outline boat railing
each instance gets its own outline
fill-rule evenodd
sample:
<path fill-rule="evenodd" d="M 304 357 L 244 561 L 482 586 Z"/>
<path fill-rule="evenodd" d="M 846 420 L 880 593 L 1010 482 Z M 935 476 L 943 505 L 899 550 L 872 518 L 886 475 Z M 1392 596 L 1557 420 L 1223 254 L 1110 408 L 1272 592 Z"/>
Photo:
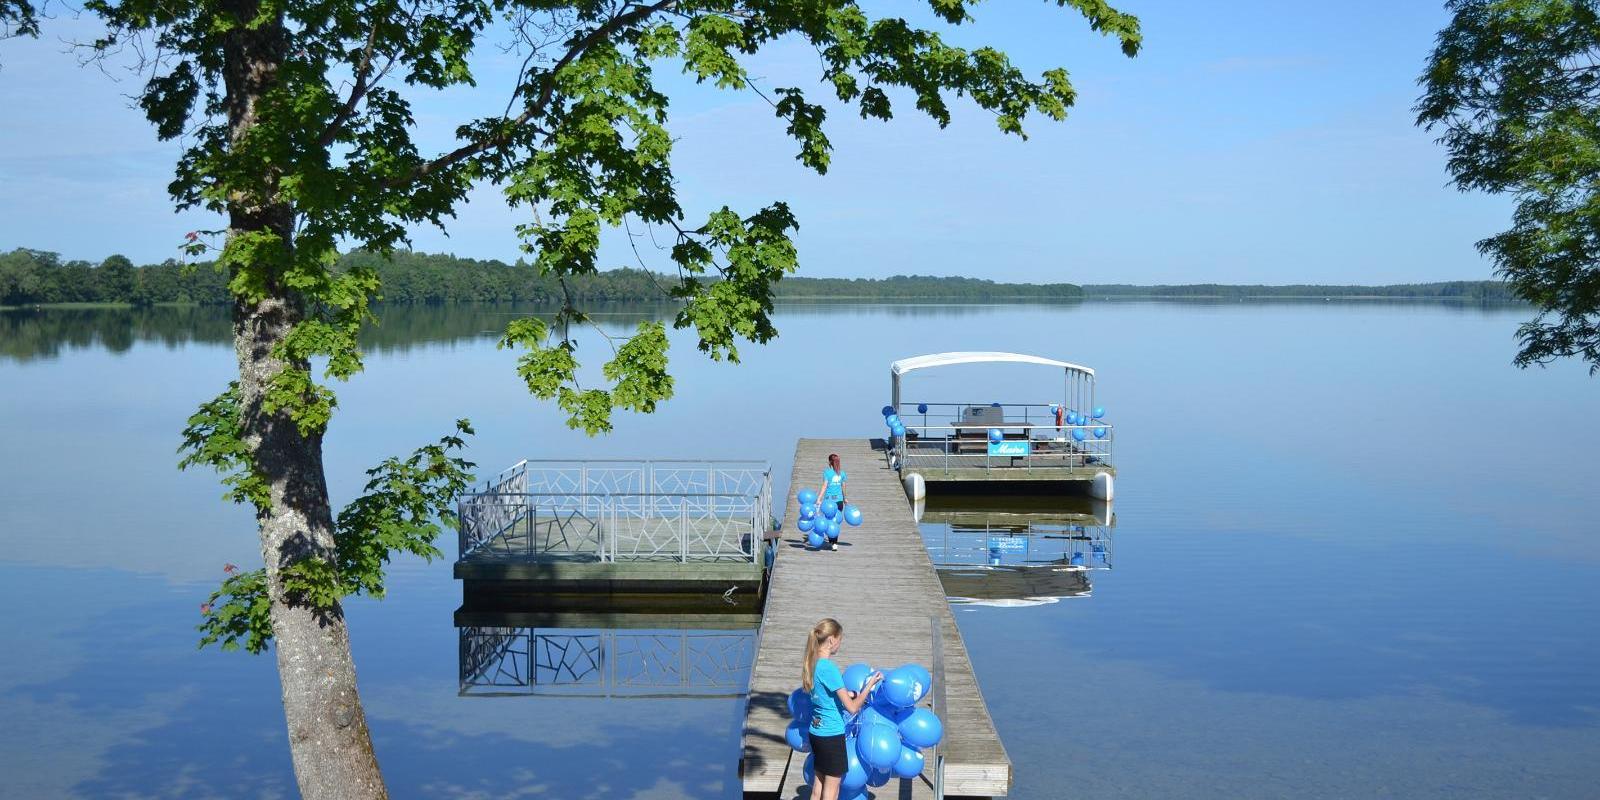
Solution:
<path fill-rule="evenodd" d="M 1005 403 L 983 402 L 957 403 L 908 403 L 901 403 L 896 410 L 897 414 L 908 427 L 915 422 L 923 426 L 954 425 L 986 414 L 988 409 L 996 409 L 1008 421 L 1026 424 L 1054 424 L 1055 410 L 1061 404 L 1037 403 Z"/>
<path fill-rule="evenodd" d="M 1011 470 L 1042 468 L 1081 468 L 1111 464 L 1114 452 L 1115 427 L 1109 420 L 1088 418 L 1067 422 L 1076 409 L 1062 409 L 1061 423 L 1057 425 L 1057 408 L 1047 404 L 947 403 L 903 403 L 898 413 L 905 435 L 891 437 L 898 468 Z"/>

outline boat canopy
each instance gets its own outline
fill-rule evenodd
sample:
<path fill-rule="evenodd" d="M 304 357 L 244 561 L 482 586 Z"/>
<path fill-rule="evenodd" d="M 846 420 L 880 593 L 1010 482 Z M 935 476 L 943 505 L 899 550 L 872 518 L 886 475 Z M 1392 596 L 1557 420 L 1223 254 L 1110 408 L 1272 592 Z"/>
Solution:
<path fill-rule="evenodd" d="M 1063 369 L 1070 385 L 1074 378 L 1088 381 L 1090 394 L 1089 399 L 1092 406 L 1093 369 L 1068 362 L 1033 355 L 1003 352 L 950 352 L 916 356 L 891 362 L 892 405 L 898 410 L 901 402 L 901 378 L 904 374 L 918 369 L 976 363 L 1017 363 L 1032 364 Z"/>

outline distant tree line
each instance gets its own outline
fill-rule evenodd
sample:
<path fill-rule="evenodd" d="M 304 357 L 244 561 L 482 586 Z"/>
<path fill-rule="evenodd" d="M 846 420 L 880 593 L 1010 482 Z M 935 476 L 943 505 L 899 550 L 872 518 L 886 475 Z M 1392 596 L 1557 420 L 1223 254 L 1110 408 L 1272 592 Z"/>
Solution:
<path fill-rule="evenodd" d="M 1351 285 L 1244 285 L 1204 284 L 1143 286 L 1122 284 L 1084 285 L 1083 290 L 1087 297 L 1201 298 L 1223 298 L 1450 298 L 1477 301 L 1510 301 L 1515 299 L 1506 283 L 1491 281 L 1461 281 L 1373 286 Z"/>
<path fill-rule="evenodd" d="M 939 300 L 966 301 L 1030 300 L 1059 301 L 1091 297 L 1217 298 L 1319 298 L 1323 297 L 1454 298 L 1477 301 L 1514 300 L 1506 284 L 1498 281 L 1467 281 L 1379 286 L 1331 286 L 1317 285 L 1251 286 L 1212 284 L 1144 286 L 1004 283 L 965 277 L 898 276 L 882 279 L 788 278 L 777 285 L 779 299 Z M 359 251 L 343 255 L 341 265 L 371 265 L 383 279 L 383 301 L 392 304 L 435 304 L 489 302 L 555 302 L 565 293 L 585 302 L 661 302 L 669 299 L 665 287 L 676 281 L 641 269 L 623 268 L 567 278 L 565 287 L 520 260 L 514 263 L 405 251 L 395 252 L 390 259 Z M 209 261 L 185 265 L 173 260 L 138 267 L 122 255 L 114 255 L 97 264 L 82 260 L 64 261 L 55 253 L 21 248 L 0 254 L 0 305 L 83 303 L 125 303 L 140 307 L 163 303 L 228 304 L 227 280 Z"/>
<path fill-rule="evenodd" d="M 565 293 L 585 302 L 657 302 L 670 300 L 666 288 L 678 280 L 639 269 L 624 268 L 568 278 L 565 286 L 521 261 L 513 263 L 404 251 L 387 258 L 360 251 L 343 255 L 341 266 L 361 265 L 373 267 L 381 277 L 383 302 L 394 304 L 432 304 L 482 302 L 555 302 Z M 20 305 L 68 303 L 127 303 L 139 306 L 167 303 L 223 304 L 229 302 L 224 277 L 208 262 L 186 265 L 173 261 L 138 267 L 121 255 L 112 256 L 97 265 L 84 261 L 62 261 L 56 253 L 19 249 L 0 255 L 0 305 Z M 1011 284 L 961 277 L 897 276 L 885 279 L 849 279 L 789 278 L 777 285 L 779 298 L 1004 300 L 1009 299 L 1067 300 L 1082 297 L 1082 289 L 1070 284 Z"/>

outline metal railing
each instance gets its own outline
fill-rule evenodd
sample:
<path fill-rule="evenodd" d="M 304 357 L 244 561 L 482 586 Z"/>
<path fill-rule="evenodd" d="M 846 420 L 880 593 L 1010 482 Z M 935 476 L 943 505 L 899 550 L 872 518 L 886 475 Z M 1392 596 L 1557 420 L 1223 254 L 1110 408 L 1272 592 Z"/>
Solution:
<path fill-rule="evenodd" d="M 616 562 L 623 561 L 755 561 L 771 517 L 771 469 L 763 462 L 631 461 L 560 462 L 554 461 L 521 461 L 478 490 L 458 498 L 458 557 Z"/>
<path fill-rule="evenodd" d="M 933 686 L 931 701 L 931 711 L 940 717 L 941 721 L 948 725 L 945 681 L 946 675 L 944 659 L 942 619 L 937 615 L 932 615 L 930 619 L 931 637 L 931 659 L 930 670 Z M 945 797 L 944 784 L 945 761 L 943 747 L 936 746 L 934 751 L 933 766 L 933 791 L 935 800 L 941 800 Z"/>
<path fill-rule="evenodd" d="M 459 628 L 460 696 L 539 695 L 657 697 L 735 697 L 744 693 L 755 652 L 756 631 L 712 631 L 565 629 L 473 626 Z"/>
<path fill-rule="evenodd" d="M 604 563 L 660 561 L 683 563 L 707 561 L 757 561 L 764 527 L 769 524 L 770 510 L 760 497 L 720 494 L 497 494 L 464 496 L 459 503 L 459 557 L 520 559 L 538 561 L 595 561 Z"/>
<path fill-rule="evenodd" d="M 898 411 L 907 434 L 892 438 L 896 466 L 902 469 L 981 469 L 987 472 L 1052 468 L 1082 468 L 1111 464 L 1116 430 L 1108 420 L 1092 419 L 1075 424 L 1057 423 L 1056 410 L 1048 404 L 903 403 Z M 1002 440 L 993 443 L 989 438 L 991 430 L 999 430 Z"/>

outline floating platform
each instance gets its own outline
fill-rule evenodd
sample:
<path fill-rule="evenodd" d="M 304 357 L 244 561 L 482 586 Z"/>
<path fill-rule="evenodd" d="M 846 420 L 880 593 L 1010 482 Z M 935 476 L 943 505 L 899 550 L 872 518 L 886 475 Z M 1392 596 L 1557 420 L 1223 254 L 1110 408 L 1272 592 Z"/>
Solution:
<path fill-rule="evenodd" d="M 840 663 L 866 662 L 879 669 L 917 662 L 933 669 L 946 736 L 919 780 L 895 781 L 873 792 L 879 797 L 932 797 L 941 759 L 944 794 L 951 796 L 1003 796 L 1011 790 L 1012 765 L 989 713 L 963 641 L 897 472 L 889 467 L 883 446 L 864 439 L 833 440 L 801 439 L 795 453 L 793 488 L 816 485 L 828 453 L 838 453 L 849 476 L 846 498 L 863 511 L 864 525 L 845 529 L 838 552 L 807 550 L 797 534 L 798 506 L 791 491 L 770 575 L 761 633 L 750 680 L 743 736 L 741 772 L 746 797 L 807 797 L 801 774 L 805 755 L 795 753 L 785 744 L 784 731 L 790 720 L 785 701 L 800 682 L 805 640 L 819 618 L 837 618 L 845 629 Z"/>
<path fill-rule="evenodd" d="M 759 462 L 647 461 L 521 461 L 481 488 L 458 499 L 459 549 L 453 576 L 463 581 L 468 602 L 540 600 L 554 593 L 598 595 L 757 592 L 762 582 L 771 509 L 770 468 Z"/>

